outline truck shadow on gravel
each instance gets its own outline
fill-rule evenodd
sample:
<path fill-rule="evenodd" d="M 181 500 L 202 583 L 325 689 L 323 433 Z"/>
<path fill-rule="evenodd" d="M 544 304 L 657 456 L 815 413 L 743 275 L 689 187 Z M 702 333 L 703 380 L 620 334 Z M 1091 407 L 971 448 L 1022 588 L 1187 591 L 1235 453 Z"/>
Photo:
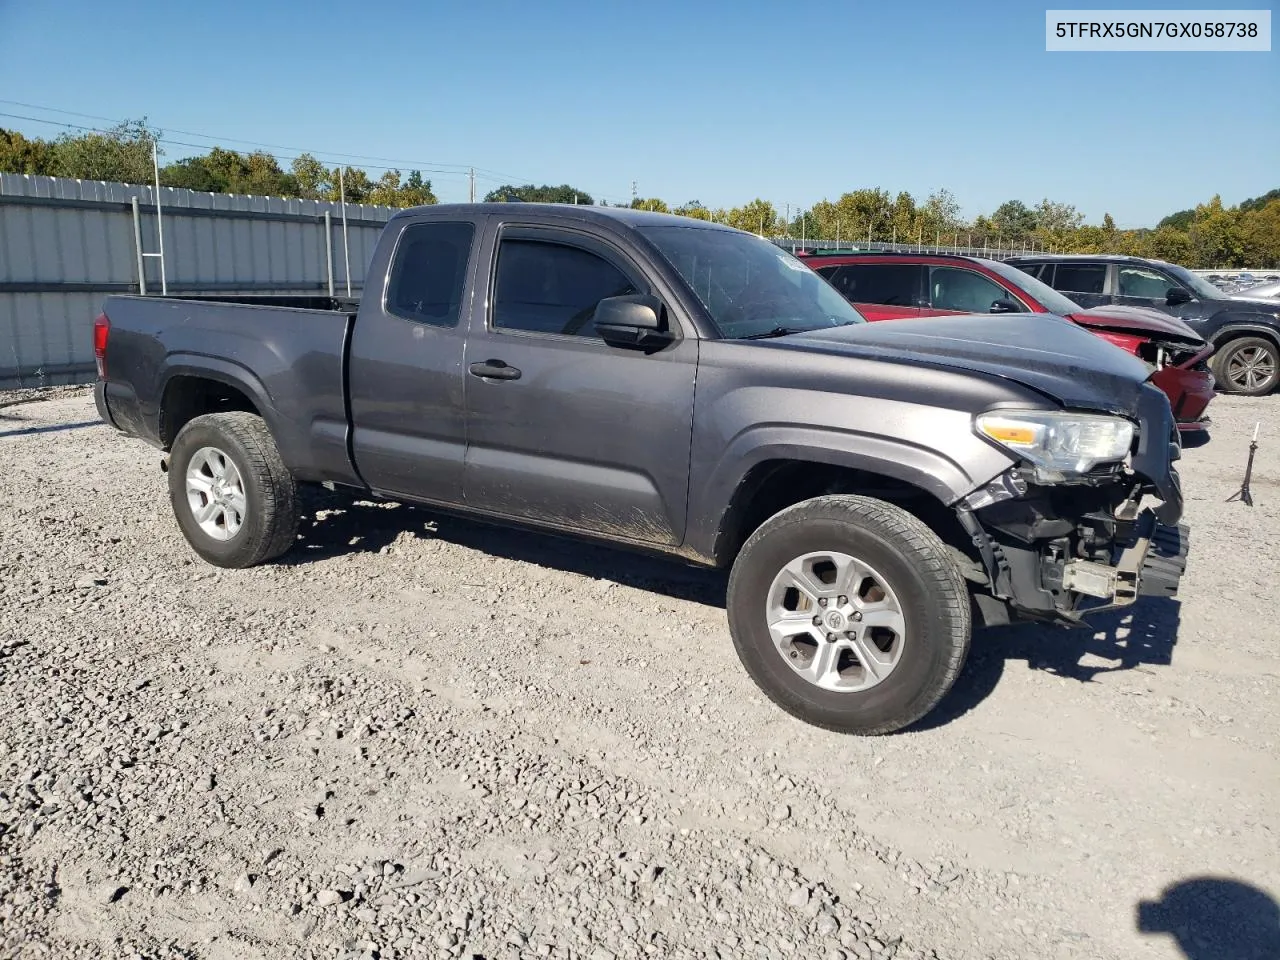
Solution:
<path fill-rule="evenodd" d="M 1100 613 L 1091 618 L 1089 627 L 1073 629 L 1035 624 L 1023 624 L 976 631 L 965 667 L 950 693 L 932 713 L 909 729 L 916 731 L 931 729 L 950 723 L 977 707 L 994 691 L 1009 661 L 1026 661 L 1027 667 L 1088 684 L 1101 674 L 1171 664 L 1180 624 L 1180 602 L 1171 598 L 1141 598 L 1131 610 Z"/>
<path fill-rule="evenodd" d="M 539 532 L 499 527 L 398 503 L 358 500 L 321 490 L 307 490 L 299 544 L 278 562 L 295 567 L 352 552 L 378 552 L 407 535 L 423 540 L 444 542 L 493 556 L 599 579 L 722 610 L 726 602 L 727 572 L 684 566 L 677 562 Z M 1089 628 L 1073 629 L 1026 624 L 976 632 L 969 658 L 956 684 L 937 709 L 909 729 L 917 732 L 945 725 L 977 708 L 996 688 L 1008 661 L 1025 661 L 1028 667 L 1086 683 L 1103 673 L 1170 664 L 1180 621 L 1180 602 L 1163 598 L 1144 598 L 1129 611 L 1098 614 Z"/>
<path fill-rule="evenodd" d="M 547 533 L 496 526 L 398 503 L 355 500 L 321 490 L 306 490 L 299 543 L 279 563 L 296 566 L 354 552 L 378 552 L 406 535 L 422 540 L 448 543 L 493 556 L 609 581 L 677 599 L 723 609 L 726 601 L 727 573 L 687 566 L 658 556 L 653 557 Z"/>

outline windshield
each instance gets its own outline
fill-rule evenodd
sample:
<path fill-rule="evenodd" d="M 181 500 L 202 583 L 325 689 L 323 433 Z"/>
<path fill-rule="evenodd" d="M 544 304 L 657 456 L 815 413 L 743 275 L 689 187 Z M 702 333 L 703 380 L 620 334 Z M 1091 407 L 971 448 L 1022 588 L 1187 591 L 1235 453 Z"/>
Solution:
<path fill-rule="evenodd" d="M 1084 308 L 1040 280 L 1014 266 L 999 261 L 988 261 L 985 265 L 1032 298 L 1039 302 L 1043 307 L 1051 313 L 1064 316 L 1079 312 Z"/>
<path fill-rule="evenodd" d="M 691 287 L 708 312 L 720 336 L 733 339 L 778 335 L 864 322 L 864 318 L 822 278 L 790 254 L 774 244 L 749 234 L 701 227 L 653 226 L 639 228 Z"/>
<path fill-rule="evenodd" d="M 1180 266 L 1171 264 L 1162 265 L 1177 279 L 1192 290 L 1199 299 L 1206 300 L 1221 300 L 1230 299 L 1228 295 L 1201 277 Z"/>

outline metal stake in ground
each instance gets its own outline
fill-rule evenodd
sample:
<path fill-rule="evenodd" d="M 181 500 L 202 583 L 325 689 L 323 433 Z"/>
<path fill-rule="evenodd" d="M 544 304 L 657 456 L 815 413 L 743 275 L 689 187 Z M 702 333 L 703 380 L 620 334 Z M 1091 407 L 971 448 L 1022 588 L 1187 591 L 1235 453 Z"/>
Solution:
<path fill-rule="evenodd" d="M 1245 473 L 1241 488 L 1225 501 L 1227 502 L 1239 500 L 1252 507 L 1253 503 L 1251 492 L 1251 478 L 1258 442 L 1260 422 L 1255 424 L 1255 431 L 1250 444 Z"/>

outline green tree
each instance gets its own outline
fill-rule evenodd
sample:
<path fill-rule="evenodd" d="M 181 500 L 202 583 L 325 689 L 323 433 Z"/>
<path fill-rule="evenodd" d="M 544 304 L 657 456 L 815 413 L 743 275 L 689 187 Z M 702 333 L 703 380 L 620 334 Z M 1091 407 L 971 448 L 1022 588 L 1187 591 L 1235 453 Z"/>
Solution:
<path fill-rule="evenodd" d="M 1199 267 L 1242 266 L 1241 247 L 1237 231 L 1240 214 L 1239 209 L 1224 209 L 1220 196 L 1216 195 L 1207 203 L 1198 205 L 1187 233 L 1190 249 L 1190 265 Z"/>
<path fill-rule="evenodd" d="M 227 184 L 208 167 L 205 157 L 198 156 L 181 160 L 167 165 L 160 170 L 160 177 L 162 185 L 204 192 L 226 192 Z"/>
<path fill-rule="evenodd" d="M 709 221 L 713 219 L 713 213 L 699 201 L 695 200 L 686 203 L 674 209 L 672 212 L 678 215 L 689 217 L 700 220 Z"/>
<path fill-rule="evenodd" d="M 1037 214 L 1020 200 L 1009 200 L 997 207 L 990 218 L 990 228 L 1006 240 L 1021 241 L 1030 237 L 1037 227 Z"/>
<path fill-rule="evenodd" d="M 423 179 L 420 171 L 411 171 L 402 188 L 399 205 L 404 207 L 430 205 L 436 204 L 438 200 L 432 189 L 431 181 Z"/>
<path fill-rule="evenodd" d="M 337 167 L 332 169 L 328 176 L 328 189 L 323 198 L 335 202 L 344 198 L 349 203 L 363 203 L 374 186 L 364 170 L 348 166 L 343 168 L 341 178 Z"/>
<path fill-rule="evenodd" d="M 53 145 L 52 174 L 59 176 L 83 179 L 113 181 L 136 184 L 150 183 L 154 177 L 152 146 L 159 138 L 159 132 L 148 127 L 145 119 L 124 122 L 105 132 L 91 132 L 78 135 L 64 134 Z"/>
<path fill-rule="evenodd" d="M 1033 236 L 1039 247 L 1043 248 L 1072 249 L 1072 234 L 1084 223 L 1084 216 L 1071 204 L 1052 201 L 1045 197 L 1035 209 L 1036 225 Z"/>
<path fill-rule="evenodd" d="M 730 209 L 722 222 L 741 230 L 766 236 L 777 234 L 779 217 L 772 203 L 762 199 L 757 198 L 742 206 Z"/>
<path fill-rule="evenodd" d="M 657 198 L 636 198 L 630 205 L 631 208 L 653 212 L 664 213 L 669 213 L 670 209 L 665 202 Z"/>
<path fill-rule="evenodd" d="M 489 192 L 484 198 L 484 202 L 503 202 L 510 196 L 514 196 L 523 202 L 562 203 L 585 205 L 593 205 L 594 201 L 589 193 L 567 184 L 556 186 L 527 184 L 522 186 L 503 185 Z"/>
<path fill-rule="evenodd" d="M 1239 260 L 1241 266 L 1269 268 L 1280 268 L 1280 193 L 1277 198 L 1260 207 L 1252 207 L 1241 216 L 1237 231 L 1239 242 Z"/>
<path fill-rule="evenodd" d="M 907 242 L 916 235 L 916 221 L 918 214 L 914 199 L 910 193 L 904 191 L 898 193 L 893 203 L 890 218 L 888 236 L 883 239 L 892 240 L 896 239 L 900 242 Z"/>
<path fill-rule="evenodd" d="M 1280 199 L 1280 187 L 1269 191 L 1265 194 L 1258 197 L 1246 199 L 1239 204 L 1239 210 L 1246 213 L 1255 210 L 1261 210 L 1275 200 Z"/>
<path fill-rule="evenodd" d="M 1162 226 L 1153 231 L 1148 231 L 1141 235 L 1135 252 L 1142 256 L 1174 263 L 1187 264 L 1191 261 L 1192 249 L 1188 234 L 1174 226 Z"/>
<path fill-rule="evenodd" d="M 1157 228 L 1164 227 L 1170 227 L 1184 231 L 1188 229 L 1194 217 L 1195 213 L 1194 209 L 1187 209 L 1178 211 L 1165 217 L 1159 221 Z"/>
<path fill-rule="evenodd" d="M 924 243 L 935 243 L 940 237 L 944 238 L 958 232 L 960 226 L 959 203 L 949 191 L 944 188 L 932 193 L 918 211 L 916 222 L 917 237 L 921 237 Z"/>
<path fill-rule="evenodd" d="M 329 170 L 310 153 L 304 153 L 292 161 L 291 170 L 300 197 L 306 199 L 320 199 L 327 194 L 329 187 Z"/>
<path fill-rule="evenodd" d="M 55 148 L 53 143 L 39 138 L 33 140 L 24 137 L 21 133 L 0 128 L 0 172 L 34 175 L 52 175 L 55 168 Z"/>

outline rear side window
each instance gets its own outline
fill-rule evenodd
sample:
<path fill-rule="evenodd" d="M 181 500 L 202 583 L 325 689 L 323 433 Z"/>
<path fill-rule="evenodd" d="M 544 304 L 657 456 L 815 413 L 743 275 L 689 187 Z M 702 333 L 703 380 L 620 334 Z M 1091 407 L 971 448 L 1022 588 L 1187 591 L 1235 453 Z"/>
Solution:
<path fill-rule="evenodd" d="M 904 264 L 852 264 L 836 267 L 832 274 L 823 273 L 830 283 L 850 302 L 901 306 L 915 306 L 919 295 L 920 281 L 922 268 L 918 265 Z"/>
<path fill-rule="evenodd" d="M 405 319 L 441 327 L 454 327 L 460 315 L 466 272 L 474 230 L 471 223 L 433 222 L 409 225 L 400 238 L 390 275 L 387 298 L 387 311 Z"/>
<path fill-rule="evenodd" d="M 599 256 L 581 248 L 559 243 L 504 238 L 499 249 L 492 320 L 493 327 L 559 335 L 597 336 L 592 323 L 596 306 L 602 299 L 640 292 L 616 266 Z"/>
<path fill-rule="evenodd" d="M 1053 274 L 1053 265 L 1041 263 L 1015 263 L 1011 265 L 1024 272 L 1039 279 L 1048 284 L 1052 285 L 1051 282 Z"/>
<path fill-rule="evenodd" d="M 1106 269 L 1105 264 L 1083 264 L 1062 262 L 1057 264 L 1053 286 L 1059 291 L 1071 293 L 1100 294 L 1104 292 Z"/>

